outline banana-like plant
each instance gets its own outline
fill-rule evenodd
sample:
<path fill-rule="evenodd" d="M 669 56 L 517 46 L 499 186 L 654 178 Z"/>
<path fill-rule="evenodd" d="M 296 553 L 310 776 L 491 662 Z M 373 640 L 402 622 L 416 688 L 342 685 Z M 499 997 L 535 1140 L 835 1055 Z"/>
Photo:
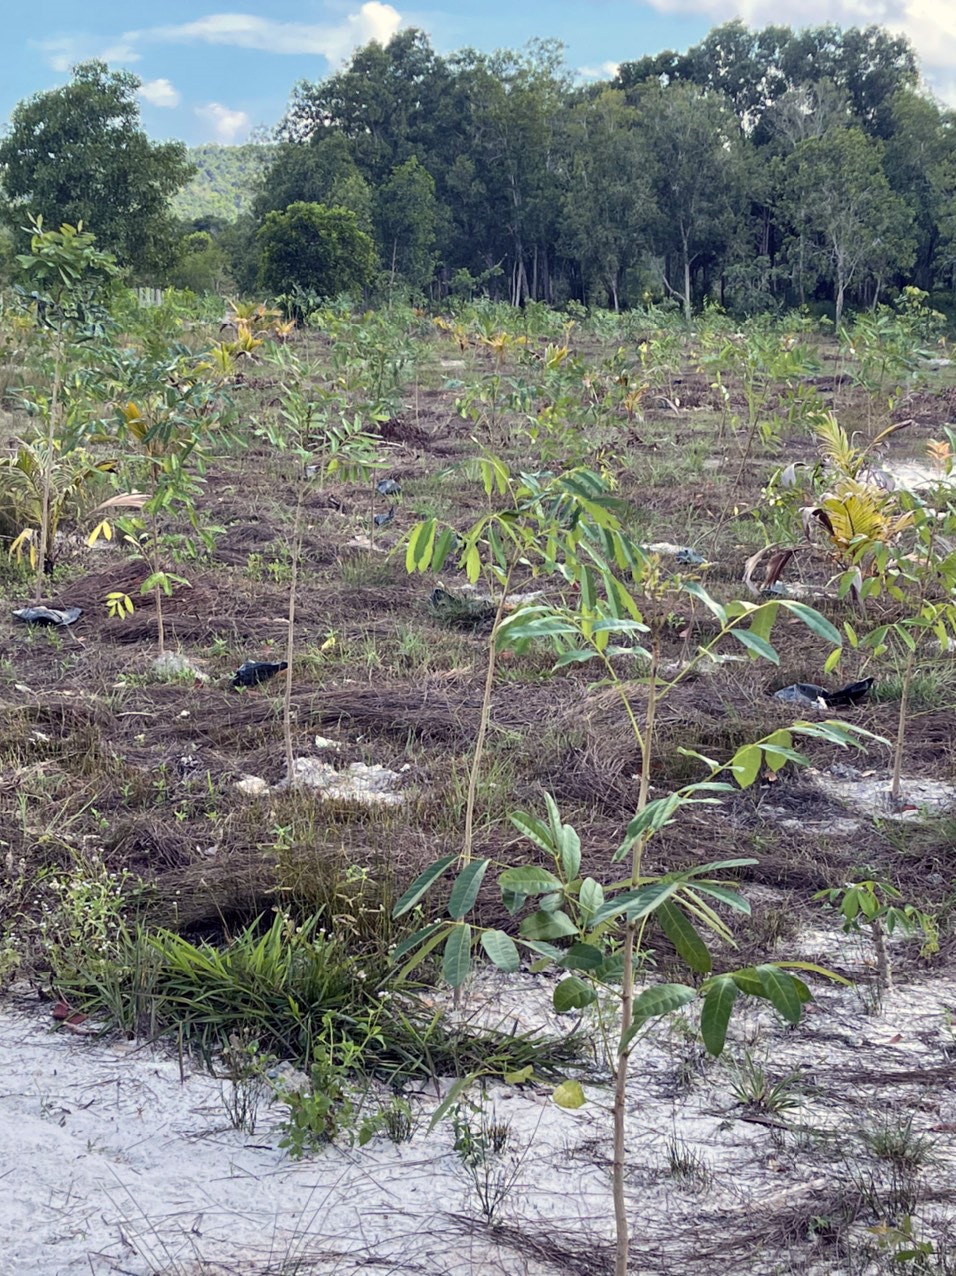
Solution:
<path fill-rule="evenodd" d="M 876 547 L 893 543 L 913 522 L 912 512 L 901 511 L 890 476 L 872 464 L 873 453 L 884 440 L 907 426 L 909 422 L 893 423 L 862 447 L 843 428 L 833 414 L 828 412 L 814 423 L 814 433 L 819 440 L 827 471 L 835 476 L 831 487 L 816 505 L 803 507 L 801 518 L 805 535 L 811 540 L 814 532 L 822 529 L 828 549 L 844 568 L 855 565 L 865 574 Z"/>
<path fill-rule="evenodd" d="M 885 440 L 912 422 L 893 423 L 861 446 L 856 435 L 849 435 L 831 411 L 817 415 L 812 427 L 823 457 L 812 466 L 793 462 L 777 472 L 764 493 L 771 506 L 788 506 L 798 514 L 806 543 L 820 544 L 843 572 L 853 567 L 861 580 L 873 569 L 874 556 L 881 546 L 893 545 L 913 524 L 913 513 L 903 508 L 891 476 L 878 466 L 874 453 Z M 755 592 L 774 588 L 798 548 L 776 542 L 757 552 L 747 563 L 743 581 Z M 800 499 L 806 499 L 807 487 L 817 497 L 813 504 L 799 505 Z M 854 596 L 860 598 L 859 588 L 853 588 Z"/>
<path fill-rule="evenodd" d="M 33 570 L 40 568 L 48 575 L 52 572 L 57 557 L 57 535 L 63 522 L 78 520 L 94 499 L 103 476 L 116 470 L 116 459 L 96 460 L 81 448 L 65 452 L 60 441 L 37 438 L 31 442 L 21 441 L 14 456 L 0 458 L 0 469 L 17 524 L 21 529 L 10 545 L 9 554 L 21 562 L 26 556 Z M 46 500 L 46 537 L 40 535 Z"/>
<path fill-rule="evenodd" d="M 865 575 L 876 546 L 893 543 L 903 531 L 913 525 L 912 511 L 900 511 L 894 494 L 859 479 L 846 477 L 836 487 L 823 497 L 817 505 L 803 508 L 801 515 L 805 534 L 810 541 L 815 530 L 822 529 L 828 550 L 844 568 L 856 564 Z"/>

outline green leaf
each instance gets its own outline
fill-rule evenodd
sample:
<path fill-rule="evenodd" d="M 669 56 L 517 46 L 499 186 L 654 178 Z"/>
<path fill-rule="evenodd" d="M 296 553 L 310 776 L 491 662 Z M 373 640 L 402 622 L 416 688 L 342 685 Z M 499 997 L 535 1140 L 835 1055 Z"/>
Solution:
<path fill-rule="evenodd" d="M 561 825 L 560 848 L 561 866 L 567 880 L 572 881 L 576 879 L 580 870 L 581 862 L 581 848 L 579 835 L 571 825 Z"/>
<path fill-rule="evenodd" d="M 835 648 L 826 659 L 823 666 L 825 674 L 831 674 L 839 666 L 842 656 L 842 648 Z"/>
<path fill-rule="evenodd" d="M 722 626 L 726 626 L 728 618 L 726 609 L 709 595 L 702 585 L 695 581 L 686 580 L 682 582 L 683 590 L 703 603 L 717 618 Z"/>
<path fill-rule="evenodd" d="M 593 971 L 602 967 L 605 960 L 604 954 L 600 949 L 593 945 L 581 942 L 576 942 L 570 946 L 560 959 L 559 965 L 568 970 Z"/>
<path fill-rule="evenodd" d="M 418 524 L 410 531 L 406 552 L 405 566 L 408 574 L 416 571 L 423 572 L 427 570 L 431 562 L 436 531 L 436 522 L 434 518 L 429 518 Z"/>
<path fill-rule="evenodd" d="M 739 748 L 730 763 L 730 768 L 735 780 L 741 789 L 749 788 L 758 777 L 762 762 L 762 752 L 759 745 L 751 744 Z"/>
<path fill-rule="evenodd" d="M 519 811 L 512 814 L 509 818 L 514 827 L 527 839 L 550 855 L 554 855 L 556 849 L 550 830 L 546 824 L 538 818 L 523 811 Z"/>
<path fill-rule="evenodd" d="M 420 947 L 412 954 L 397 973 L 396 980 L 399 984 L 406 980 L 413 971 L 423 963 L 425 959 L 442 941 L 448 933 L 452 923 L 439 923 L 433 930 L 430 936 L 422 942 Z"/>
<path fill-rule="evenodd" d="M 712 960 L 706 945 L 694 926 L 679 906 L 671 900 L 667 900 L 658 907 L 656 917 L 664 932 L 674 945 L 678 954 L 693 971 L 702 974 L 709 974 L 712 968 Z"/>
<path fill-rule="evenodd" d="M 729 972 L 729 976 L 733 981 L 738 989 L 746 995 L 757 997 L 763 997 L 763 985 L 754 967 L 746 967 L 733 972 Z"/>
<path fill-rule="evenodd" d="M 523 640 L 577 636 L 578 630 L 573 624 L 556 614 L 538 614 L 541 610 L 529 606 L 513 613 L 499 626 L 496 637 L 496 644 L 499 650 L 512 643 Z"/>
<path fill-rule="evenodd" d="M 501 543 L 499 534 L 493 523 L 488 524 L 487 537 L 488 544 L 495 562 L 497 566 L 503 569 L 507 568 L 507 557 Z"/>
<path fill-rule="evenodd" d="M 604 891 L 602 885 L 592 878 L 586 878 L 581 885 L 578 898 L 578 907 L 587 924 L 589 924 L 593 917 L 604 904 Z"/>
<path fill-rule="evenodd" d="M 792 733 L 786 729 L 782 729 L 773 733 L 760 743 L 764 751 L 765 761 L 769 769 L 774 772 L 779 771 L 787 760 L 796 761 L 801 755 L 795 754 L 792 749 Z"/>
<path fill-rule="evenodd" d="M 679 887 L 680 881 L 657 882 L 650 885 L 623 892 L 615 896 L 601 907 L 592 919 L 591 926 L 597 926 L 622 913 L 626 913 L 629 921 L 636 921 L 654 911 L 662 901 L 670 897 Z"/>
<path fill-rule="evenodd" d="M 580 1108 L 587 1102 L 581 1084 L 576 1081 L 564 1081 L 552 1093 L 552 1099 L 560 1107 L 571 1110 Z"/>
<path fill-rule="evenodd" d="M 393 910 L 392 916 L 397 919 L 414 907 L 434 883 L 459 856 L 451 854 L 435 862 L 423 871 L 413 882 L 397 902 Z"/>
<path fill-rule="evenodd" d="M 496 967 L 508 973 L 517 972 L 520 968 L 520 957 L 518 949 L 511 937 L 501 930 L 485 930 L 481 936 L 481 944 L 486 954 Z"/>
<path fill-rule="evenodd" d="M 469 974 L 471 963 L 471 927 L 466 923 L 458 923 L 449 933 L 445 946 L 442 965 L 442 974 L 445 981 L 452 988 L 460 987 Z"/>
<path fill-rule="evenodd" d="M 597 599 L 596 584 L 593 570 L 587 566 L 583 566 L 578 576 L 580 591 L 581 608 L 586 612 L 591 613 L 595 610 Z"/>
<path fill-rule="evenodd" d="M 721 975 L 709 981 L 705 988 L 700 1024 L 701 1035 L 707 1050 L 712 1056 L 719 1056 L 724 1047 L 729 1020 L 738 991 L 736 983 L 729 975 Z"/>
<path fill-rule="evenodd" d="M 445 923 L 438 921 L 429 924 L 413 933 L 397 945 L 391 953 L 391 961 L 396 964 L 408 953 L 412 951 L 418 944 L 423 943 L 444 926 Z"/>
<path fill-rule="evenodd" d="M 527 895 L 538 895 L 562 889 L 562 882 L 552 873 L 543 867 L 531 866 L 521 866 L 504 870 L 498 877 L 499 886 L 504 890 Z"/>
<path fill-rule="evenodd" d="M 520 944 L 531 952 L 538 953 L 541 958 L 550 965 L 559 962 L 565 950 L 549 943 L 524 939 L 520 939 Z"/>
<path fill-rule="evenodd" d="M 764 995 L 787 1022 L 794 1024 L 799 1023 L 801 1015 L 801 1000 L 792 977 L 786 972 L 771 964 L 766 964 L 755 967 L 760 980 Z"/>
<path fill-rule="evenodd" d="M 893 627 L 898 637 L 910 652 L 915 652 L 917 645 L 915 637 L 905 628 L 900 624 Z"/>
<path fill-rule="evenodd" d="M 552 666 L 552 672 L 573 663 L 586 663 L 599 658 L 599 654 L 596 650 L 588 649 L 570 649 L 559 656 Z"/>
<path fill-rule="evenodd" d="M 502 903 L 509 915 L 514 917 L 521 910 L 527 900 L 527 896 L 522 893 L 510 891 L 506 889 L 502 889 L 501 893 Z"/>
<path fill-rule="evenodd" d="M 814 963 L 799 961 L 787 961 L 775 963 L 779 969 L 800 970 L 819 975 L 831 981 L 847 987 L 853 987 L 852 981 L 834 971 Z"/>
<path fill-rule="evenodd" d="M 476 545 L 473 543 L 468 546 L 464 556 L 464 565 L 467 579 L 470 584 L 474 584 L 478 581 L 481 571 L 481 563 L 480 554 Z"/>
<path fill-rule="evenodd" d="M 590 985 L 575 976 L 569 976 L 556 986 L 553 993 L 553 1005 L 556 1013 L 566 1013 L 570 1011 L 582 1009 L 596 1001 L 596 993 Z"/>
<path fill-rule="evenodd" d="M 534 1069 L 533 1064 L 529 1064 L 518 1070 L 503 1073 L 503 1079 L 506 1084 L 515 1086 L 525 1084 L 534 1078 Z"/>
<path fill-rule="evenodd" d="M 551 940 L 578 934 L 577 928 L 571 918 L 561 911 L 548 912 L 540 910 L 523 920 L 520 927 L 520 933 L 523 938 L 537 940 Z"/>
<path fill-rule="evenodd" d="M 444 528 L 438 536 L 435 543 L 431 566 L 434 571 L 440 572 L 444 566 L 449 554 L 456 548 L 458 541 L 457 533 L 452 528 Z"/>
<path fill-rule="evenodd" d="M 653 986 L 643 991 L 634 1001 L 632 1009 L 632 1021 L 626 1033 L 622 1036 L 619 1047 L 619 1054 L 626 1053 L 638 1031 L 646 1024 L 649 1019 L 668 1014 L 688 1004 L 698 996 L 694 988 L 681 984 L 666 983 Z"/>
<path fill-rule="evenodd" d="M 444 1099 L 432 1115 L 428 1127 L 428 1132 L 432 1131 L 456 1104 L 459 1096 L 477 1080 L 480 1074 L 473 1072 L 457 1079 L 450 1088 Z"/>
<path fill-rule="evenodd" d="M 637 839 L 645 834 L 651 835 L 670 823 L 672 816 L 686 800 L 682 794 L 678 792 L 651 801 L 629 822 L 623 843 L 615 851 L 612 862 L 618 862 L 626 856 Z"/>
<path fill-rule="evenodd" d="M 140 587 L 140 591 L 141 595 L 146 595 L 160 588 L 166 596 L 170 596 L 172 592 L 171 579 L 167 572 L 159 571 L 151 574 L 143 581 Z"/>
<path fill-rule="evenodd" d="M 749 902 L 736 889 L 709 882 L 703 883 L 694 881 L 692 894 L 697 893 L 709 896 L 745 915 L 750 915 L 751 911 Z"/>
<path fill-rule="evenodd" d="M 782 599 L 779 603 L 797 617 L 816 635 L 836 647 L 842 646 L 842 637 L 832 623 L 814 609 L 804 603 L 791 600 Z"/>
<path fill-rule="evenodd" d="M 778 666 L 780 662 L 779 655 L 770 643 L 764 638 L 750 631 L 735 628 L 731 631 L 734 637 L 744 645 L 755 657 L 758 656 Z"/>
<path fill-rule="evenodd" d="M 779 606 L 777 602 L 770 601 L 760 605 L 751 613 L 752 618 L 749 632 L 768 641 L 777 617 Z"/>
<path fill-rule="evenodd" d="M 487 858 L 469 864 L 463 869 L 454 882 L 449 898 L 448 911 L 452 918 L 459 920 L 472 908 L 478 895 L 483 878 L 491 861 Z"/>

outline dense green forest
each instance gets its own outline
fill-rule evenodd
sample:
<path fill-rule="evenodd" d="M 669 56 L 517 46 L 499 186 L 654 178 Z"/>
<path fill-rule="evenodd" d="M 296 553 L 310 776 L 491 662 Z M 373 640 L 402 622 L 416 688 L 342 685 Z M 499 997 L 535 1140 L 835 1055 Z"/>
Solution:
<path fill-rule="evenodd" d="M 274 147 L 263 143 L 251 143 L 243 145 L 226 145 L 209 143 L 187 150 L 187 160 L 196 168 L 196 175 L 173 198 L 171 207 L 176 216 L 187 221 L 196 221 L 210 217 L 231 223 L 250 209 L 254 192 L 274 153 Z"/>
<path fill-rule="evenodd" d="M 906 40 L 877 27 L 749 28 L 736 21 L 717 27 L 693 49 L 623 62 L 612 82 L 576 84 L 556 41 L 536 41 L 521 51 L 436 53 L 424 33 L 412 29 L 357 51 L 343 69 L 321 81 L 296 84 L 271 146 L 207 147 L 166 158 L 160 182 L 170 213 L 139 246 L 115 244 L 100 200 L 89 199 L 87 224 L 143 279 L 205 289 L 231 286 L 250 293 L 273 286 L 278 239 L 311 218 L 323 226 L 320 251 L 307 254 L 298 277 L 283 266 L 282 282 L 318 294 L 346 284 L 380 295 L 398 290 L 435 300 L 481 292 L 514 302 L 581 303 L 620 308 L 653 296 L 692 310 L 710 300 L 742 314 L 806 304 L 840 316 L 845 306 L 872 306 L 910 282 L 946 301 L 956 285 L 956 133 L 953 115 L 924 90 L 915 53 Z M 71 85 L 20 105 L 0 154 L 4 185 L 19 225 L 25 208 L 51 218 L 78 211 L 77 182 L 41 182 L 32 177 L 25 114 L 50 113 Z M 368 237 L 377 265 L 370 276 L 364 239 L 361 270 L 350 277 L 337 258 L 356 249 L 355 232 Z M 301 204 L 346 210 L 352 221 L 321 218 L 286 211 Z M 105 79 L 86 108 L 95 113 L 110 94 Z M 128 94 L 132 76 L 99 70 Z"/>

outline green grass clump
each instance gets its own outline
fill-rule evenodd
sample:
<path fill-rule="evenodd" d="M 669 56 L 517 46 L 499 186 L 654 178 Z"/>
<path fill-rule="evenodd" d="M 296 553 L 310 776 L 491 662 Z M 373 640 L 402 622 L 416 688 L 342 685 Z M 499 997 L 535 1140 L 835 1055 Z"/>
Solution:
<path fill-rule="evenodd" d="M 74 965 L 55 987 L 70 1006 L 133 1036 L 174 1037 L 209 1066 L 236 1040 L 256 1040 L 258 1050 L 307 1070 L 326 1053 L 331 1025 L 339 1039 L 361 1045 L 361 1055 L 355 1065 L 395 1081 L 479 1071 L 495 1075 L 531 1066 L 541 1075 L 552 1075 L 580 1055 L 580 1043 L 574 1036 L 554 1042 L 523 1034 L 455 1027 L 418 999 L 413 990 L 388 987 L 386 955 L 367 954 L 359 963 L 343 938 L 322 928 L 320 913 L 300 923 L 278 911 L 267 926 L 259 919 L 220 946 L 207 941 L 193 942 L 169 930 L 123 929 L 113 943 L 114 961 Z"/>

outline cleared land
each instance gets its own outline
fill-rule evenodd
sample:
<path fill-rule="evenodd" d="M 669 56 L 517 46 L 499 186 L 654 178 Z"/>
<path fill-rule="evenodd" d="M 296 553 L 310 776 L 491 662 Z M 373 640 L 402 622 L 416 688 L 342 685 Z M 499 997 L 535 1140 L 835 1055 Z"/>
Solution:
<path fill-rule="evenodd" d="M 719 601 L 753 597 L 741 583 L 754 553 L 771 544 L 798 547 L 782 583 L 836 624 L 864 630 L 906 616 L 908 602 L 876 599 L 864 620 L 834 586 L 835 561 L 825 545 L 804 549 L 797 508 L 771 507 L 763 490 L 780 465 L 821 461 L 808 416 L 830 408 L 847 431 L 869 441 L 893 421 L 912 423 L 887 437 L 872 462 L 907 479 L 929 465 L 926 448 L 956 416 L 951 370 L 922 360 L 877 382 L 846 349 L 804 333 L 818 370 L 785 379 L 707 363 L 709 336 L 641 322 L 584 324 L 565 335 L 558 319 L 527 321 L 523 344 L 481 342 L 480 315 L 457 334 L 412 315 L 372 350 L 356 335 L 296 334 L 291 343 L 318 395 L 349 375 L 356 403 L 376 384 L 391 407 L 370 424 L 381 466 L 371 479 L 306 484 L 301 464 L 253 432 L 282 408 L 282 373 L 268 363 L 246 364 L 230 385 L 248 446 L 213 458 L 198 508 L 220 530 L 212 554 L 177 568 L 191 583 L 163 601 L 167 644 L 209 676 L 156 679 L 154 602 L 138 592 L 149 571 L 112 544 L 66 548 L 46 603 L 85 609 L 73 628 L 40 630 L 0 619 L 0 823 L 6 929 L 22 943 L 21 977 L 51 996 L 40 925 L 46 877 L 94 860 L 119 882 L 139 920 L 216 944 L 280 906 L 303 918 L 316 910 L 387 991 L 384 949 L 407 933 L 388 916 L 395 899 L 425 864 L 460 848 L 467 780 L 480 715 L 491 617 L 450 565 L 439 580 L 463 605 L 450 611 L 429 602 L 438 578 L 406 572 L 402 538 L 421 518 L 436 517 L 463 532 L 490 504 L 469 463 L 482 443 L 518 471 L 586 464 L 611 484 L 625 530 L 639 542 L 692 548 L 710 565 L 692 570 Z M 868 779 L 889 783 L 890 748 L 876 743 L 864 755 L 809 740 L 810 769 L 788 766 L 714 807 L 691 808 L 653 839 L 645 868 L 655 873 L 727 857 L 753 856 L 736 875 L 754 911 L 734 926 L 737 953 L 716 946 L 717 967 L 795 958 L 818 962 L 855 983 L 848 991 L 820 984 L 804 1025 L 786 1032 L 768 1010 L 734 1019 L 726 1057 L 707 1062 L 688 1016 L 664 1021 L 634 1055 L 628 1176 L 635 1270 L 852 1273 L 901 1269 L 894 1257 L 920 1244 L 902 1270 L 953 1271 L 953 899 L 956 814 L 926 808 L 924 783 L 955 784 L 953 657 L 921 646 L 902 758 L 904 810 L 852 798 Z M 424 1131 L 437 1092 L 417 1076 L 409 1098 L 416 1129 L 409 1144 L 327 1149 L 293 1166 L 276 1146 L 276 1110 L 265 1103 L 257 1135 L 223 1130 L 221 1085 L 171 1058 L 42 1034 L 35 995 L 22 988 L 0 1031 L 8 1088 L 4 1129 L 40 1176 L 7 1212 L 17 1271 L 242 1272 L 336 1271 L 594 1273 L 610 1270 L 609 1128 L 600 1049 L 577 1049 L 591 1104 L 573 1114 L 551 1106 L 548 1089 L 489 1084 L 485 1106 L 512 1125 L 496 1166 L 518 1168 L 493 1225 L 447 1127 Z M 634 812 L 641 758 L 620 699 L 584 664 L 553 671 L 554 651 L 536 644 L 499 660 L 476 810 L 475 853 L 505 864 L 528 859 L 508 816 L 551 795 L 582 840 L 582 874 L 617 881 L 610 858 Z M 833 714 L 893 741 L 905 658 L 846 650 L 839 674 L 822 673 L 830 645 L 783 616 L 773 632 L 780 665 L 747 660 L 702 666 L 662 703 L 651 773 L 655 796 L 702 776 L 688 749 L 718 760 L 794 721 L 794 709 L 771 694 L 792 682 L 840 684 L 868 673 L 878 681 L 863 705 Z M 403 802 L 372 806 L 285 789 L 250 798 L 235 787 L 247 775 L 275 786 L 285 774 L 281 679 L 236 692 L 230 678 L 244 659 L 284 659 L 297 506 L 302 510 L 291 721 L 295 756 L 389 768 Z M 895 990 L 880 994 L 869 937 L 847 938 L 813 895 L 867 873 L 934 920 L 939 951 L 898 934 L 890 943 Z M 524 973 L 466 985 L 458 1014 L 562 1037 L 565 1022 L 591 1034 L 589 1014 L 556 1017 L 547 1010 L 553 980 Z M 678 594 L 647 603 L 666 667 L 676 668 L 719 628 L 710 612 Z M 686 978 L 666 936 L 650 935 L 649 979 Z M 479 924 L 514 929 L 490 873 L 476 904 Z M 561 600 L 562 581 L 518 570 L 510 588 Z M 641 661 L 624 662 L 629 703 L 640 719 L 647 693 Z M 43 1188 L 56 1218 L 28 1235 L 29 1204 Z M 29 601 L 29 582 L 9 569 L 3 585 L 10 608 Z M 133 615 L 110 619 L 104 601 L 115 590 L 134 598 Z M 193 1224 L 207 1191 L 217 1222 Z M 401 485 L 397 496 L 373 492 L 381 476 Z M 23 423 L 11 412 L 2 433 L 15 436 Z M 144 1124 L 136 1149 L 127 1117 Z"/>

